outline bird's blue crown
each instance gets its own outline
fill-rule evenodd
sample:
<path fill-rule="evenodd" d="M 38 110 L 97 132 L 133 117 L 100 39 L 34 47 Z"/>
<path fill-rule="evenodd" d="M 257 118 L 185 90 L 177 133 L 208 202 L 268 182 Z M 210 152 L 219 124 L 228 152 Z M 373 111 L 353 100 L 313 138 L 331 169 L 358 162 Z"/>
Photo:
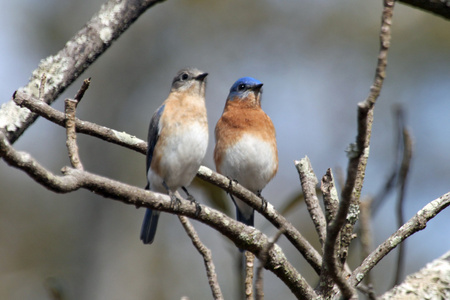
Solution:
<path fill-rule="evenodd" d="M 249 86 L 253 86 L 258 85 L 263 83 L 260 81 L 251 77 L 243 77 L 239 79 L 233 84 L 233 85 L 230 90 L 230 93 L 235 93 L 240 91 L 239 88 L 239 86 L 243 84 Z"/>

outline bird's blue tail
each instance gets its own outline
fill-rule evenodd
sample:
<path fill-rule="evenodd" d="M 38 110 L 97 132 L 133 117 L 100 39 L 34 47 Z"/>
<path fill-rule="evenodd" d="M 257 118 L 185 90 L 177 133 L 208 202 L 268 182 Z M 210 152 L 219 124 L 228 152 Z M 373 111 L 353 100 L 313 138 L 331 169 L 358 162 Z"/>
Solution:
<path fill-rule="evenodd" d="M 236 207 L 236 218 L 238 221 L 243 223 L 249 226 L 255 227 L 254 226 L 254 210 L 252 210 L 252 213 L 248 216 L 247 217 L 243 214 L 241 212 L 237 206 Z"/>
<path fill-rule="evenodd" d="M 140 238 L 144 244 L 150 244 L 153 242 L 155 235 L 159 218 L 160 212 L 151 209 L 147 209 L 146 212 L 143 223 L 142 225 Z"/>
<path fill-rule="evenodd" d="M 237 221 L 241 222 L 249 226 L 255 227 L 254 226 L 254 211 L 253 209 L 251 215 L 247 217 L 243 215 L 237 206 L 236 207 L 236 217 Z M 245 270 L 245 263 L 246 259 L 244 254 L 243 256 L 244 268 Z M 244 250 L 239 248 L 240 252 L 243 252 Z"/>

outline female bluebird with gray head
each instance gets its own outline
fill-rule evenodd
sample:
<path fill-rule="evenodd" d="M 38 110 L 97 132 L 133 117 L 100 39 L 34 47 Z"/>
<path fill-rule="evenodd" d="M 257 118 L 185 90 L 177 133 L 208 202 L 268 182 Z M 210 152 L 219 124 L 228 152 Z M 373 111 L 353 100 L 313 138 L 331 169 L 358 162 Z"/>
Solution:
<path fill-rule="evenodd" d="M 206 152 L 208 141 L 208 129 L 205 103 L 206 73 L 194 68 L 188 68 L 179 71 L 173 80 L 169 96 L 152 116 L 149 127 L 148 138 L 147 158 L 146 162 L 147 168 L 147 184 L 146 188 L 156 192 L 169 194 L 173 202 L 177 200 L 177 189 L 181 187 L 193 202 L 193 198 L 184 187 L 190 184 L 197 172 Z M 144 244 L 152 244 L 155 235 L 160 212 L 148 208 L 142 226 L 140 237 Z"/>
<path fill-rule="evenodd" d="M 275 175 L 278 169 L 278 157 L 275 133 L 275 129 L 271 120 L 261 108 L 262 82 L 250 77 L 245 77 L 237 80 L 230 89 L 223 113 L 216 126 L 215 131 L 216 145 L 214 151 L 214 159 L 217 171 L 242 185 L 259 196 L 261 196 L 261 191 Z M 254 227 L 254 209 L 236 197 L 231 197 L 236 206 L 237 220 Z"/>

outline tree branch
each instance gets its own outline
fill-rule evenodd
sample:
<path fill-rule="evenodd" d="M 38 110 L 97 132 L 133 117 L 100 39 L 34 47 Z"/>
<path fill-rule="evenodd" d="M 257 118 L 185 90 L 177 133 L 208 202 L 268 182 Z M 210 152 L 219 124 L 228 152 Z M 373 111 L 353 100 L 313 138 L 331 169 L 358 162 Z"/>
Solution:
<path fill-rule="evenodd" d="M 178 217 L 183 227 L 190 238 L 194 246 L 202 256 L 203 258 L 207 274 L 208 281 L 213 295 L 214 299 L 218 300 L 222 300 L 224 299 L 217 279 L 217 275 L 215 271 L 215 267 L 212 258 L 211 251 L 201 242 L 199 237 L 197 233 L 187 217 L 178 215 Z"/>
<path fill-rule="evenodd" d="M 336 216 L 339 206 L 339 200 L 335 185 L 335 184 L 331 169 L 329 168 L 326 173 L 322 178 L 321 183 L 321 188 L 323 199 L 326 217 L 327 225 L 327 229 L 330 224 Z M 329 266 L 332 262 L 331 261 L 327 263 L 326 260 L 334 260 L 338 254 L 340 250 L 339 243 L 335 243 L 333 252 L 333 256 L 329 257 L 324 254 L 323 258 L 322 267 L 319 280 L 319 291 L 320 295 L 326 299 L 330 299 L 335 292 L 333 290 L 335 286 L 336 278 L 335 280 L 336 275 L 331 274 L 331 269 L 330 271 Z M 341 240 L 340 239 L 340 233 L 337 237 L 337 241 Z M 325 243 L 322 247 L 325 248 Z"/>
<path fill-rule="evenodd" d="M 121 1 L 111 0 L 104 4 L 96 15 L 70 40 L 64 46 L 57 54 L 42 60 L 37 69 L 32 72 L 32 76 L 28 84 L 20 89 L 20 91 L 36 98 L 38 97 L 49 105 L 98 58 L 102 54 L 111 46 L 112 42 L 118 38 L 141 14 L 154 5 L 165 0 L 125 0 Z M 10 143 L 14 143 L 29 126 L 36 120 L 38 116 L 25 109 L 18 107 L 12 100 L 0 106 L 0 129 L 6 136 Z M 40 93 L 40 85 L 44 72 L 46 76 L 46 83 L 44 93 Z"/>
<path fill-rule="evenodd" d="M 76 121 L 75 123 L 76 108 L 81 100 L 84 94 L 88 88 L 90 84 L 90 78 L 84 80 L 82 85 L 75 97 L 75 99 L 65 99 L 65 117 L 66 137 L 66 145 L 68 149 L 69 158 L 71 162 L 72 167 L 78 169 L 83 170 L 83 166 L 80 159 L 79 155 L 78 146 L 76 142 Z M 42 87 L 45 83 L 41 83 Z M 45 78 L 43 75 L 43 79 Z"/>
<path fill-rule="evenodd" d="M 102 126 L 87 121 L 83 121 L 76 118 L 75 123 L 77 132 L 93 136 L 108 142 L 116 144 L 141 153 L 146 155 L 147 143 L 144 141 L 124 132 L 121 132 Z M 63 113 L 53 108 L 44 102 L 22 92 L 18 91 L 13 95 L 13 99 L 19 106 L 27 108 L 33 112 L 60 126 L 65 127 L 65 117 Z"/>
<path fill-rule="evenodd" d="M 65 99 L 65 116 L 66 136 L 67 136 L 66 140 L 66 144 L 68 151 L 69 158 L 72 166 L 77 169 L 83 170 L 83 166 L 80 159 L 79 154 L 78 147 L 76 141 L 75 120 L 76 108 L 78 101 L 71 99 Z"/>
<path fill-rule="evenodd" d="M 180 200 L 180 205 L 173 206 L 169 196 L 156 193 L 110 179 L 81 170 L 64 167 L 62 176 L 56 176 L 44 168 L 27 153 L 16 151 L 10 144 L 5 134 L 0 131 L 0 156 L 10 165 L 24 171 L 31 177 L 42 185 L 55 192 L 62 193 L 68 193 L 83 188 L 102 196 L 140 207 L 145 207 L 192 218 L 204 223 L 218 231 L 234 242 L 237 247 L 254 253 L 258 258 L 270 242 L 267 236 L 257 229 L 245 225 L 212 208 L 200 205 L 201 209 L 199 214 L 196 206 L 186 200 Z M 299 298 L 313 298 L 317 296 L 313 290 L 305 280 L 289 262 L 280 247 L 276 245 L 268 253 L 268 258 L 264 267 L 279 277 L 291 290 Z"/>
<path fill-rule="evenodd" d="M 353 228 L 358 218 L 361 192 L 365 176 L 365 171 L 368 159 L 371 133 L 373 121 L 373 114 L 374 106 L 379 95 L 384 81 L 388 50 L 390 45 L 392 16 L 395 0 L 384 0 L 384 4 L 380 34 L 380 48 L 374 81 L 369 94 L 365 101 L 358 103 L 358 132 L 355 144 L 350 145 L 348 152 L 349 160 L 347 171 L 347 179 L 342 191 L 341 200 L 336 216 L 327 228 L 327 236 L 324 249 L 324 265 L 339 287 L 344 298 L 352 298 L 356 297 L 354 285 L 349 285 L 343 276 L 342 267 L 347 257 L 348 248 L 353 237 Z M 340 251 L 337 254 L 335 250 L 337 242 L 340 242 Z M 341 234 L 340 241 L 337 238 Z"/>
<path fill-rule="evenodd" d="M 376 101 L 379 95 L 384 81 L 387 62 L 387 56 L 390 43 L 392 18 L 395 0 L 384 0 L 384 4 L 380 34 L 380 48 L 374 82 L 370 89 L 370 92 L 366 100 L 358 104 L 358 132 L 355 145 L 354 143 L 348 152 L 349 162 L 347 172 L 347 179 L 342 192 L 342 200 L 333 227 L 330 238 L 335 239 L 341 228 L 346 224 L 342 231 L 342 241 L 344 253 L 352 240 L 353 228 L 358 218 L 360 198 L 362 188 L 369 154 L 370 139 L 371 135 L 373 120 L 373 112 Z M 341 258 L 345 260 L 346 256 Z"/>
<path fill-rule="evenodd" d="M 380 300 L 397 299 L 410 299 L 413 291 L 415 299 L 450 299 L 450 252 L 447 253 L 427 265 L 416 273 L 408 276 L 403 283 L 395 287 L 391 290 L 387 292 L 379 298 Z"/>
<path fill-rule="evenodd" d="M 275 244 L 283 233 L 284 229 L 282 227 L 276 234 L 273 238 L 272 240 L 266 247 L 260 256 L 260 263 L 256 271 L 255 292 L 256 300 L 262 300 L 264 299 L 263 278 L 263 269 L 262 269 L 266 262 L 269 251 L 273 248 Z"/>
<path fill-rule="evenodd" d="M 354 270 L 349 280 L 349 281 L 352 286 L 356 286 L 379 261 L 403 241 L 414 233 L 424 229 L 428 221 L 435 217 L 438 213 L 450 205 L 450 192 L 445 194 L 429 203 L 419 211 L 407 222 L 386 240 L 381 244 L 363 261 L 361 265 Z"/>
<path fill-rule="evenodd" d="M 316 175 L 315 175 L 309 159 L 307 156 L 299 161 L 293 161 L 299 174 L 306 205 L 319 237 L 319 241 L 323 248 L 326 237 L 326 222 L 324 214 L 320 206 L 319 200 L 316 193 L 316 186 L 318 182 Z"/>
<path fill-rule="evenodd" d="M 322 177 L 321 184 L 321 189 L 323 197 L 325 211 L 326 221 L 328 225 L 334 218 L 337 212 L 339 205 L 339 200 L 333 175 L 330 167 L 326 172 L 326 174 Z"/>
<path fill-rule="evenodd" d="M 229 193 L 234 195 L 255 209 L 269 221 L 278 229 L 284 228 L 284 234 L 287 238 L 304 257 L 317 273 L 319 275 L 322 262 L 322 258 L 315 248 L 301 235 L 295 227 L 280 214 L 276 210 L 269 202 L 264 211 L 261 207 L 261 199 L 257 196 L 236 182 L 232 182 L 226 177 L 213 171 L 205 166 L 201 166 L 198 171 L 197 176 L 201 179 L 215 185 Z"/>
<path fill-rule="evenodd" d="M 258 211 L 278 229 L 285 228 L 285 234 L 288 239 L 302 254 L 319 275 L 322 262 L 322 257 L 306 239 L 301 235 L 297 229 L 280 214 L 275 209 L 269 202 L 264 212 L 261 208 L 261 202 L 260 198 L 237 183 L 233 182 L 231 187 L 229 179 L 217 173 L 206 167 L 202 166 L 196 175 L 201 179 L 215 185 L 224 190 L 237 196 Z M 123 132 L 119 132 L 115 130 L 82 120 L 76 119 L 76 128 L 77 132 L 86 134 L 123 146 L 141 153 L 146 154 L 147 143 L 135 137 Z M 18 91 L 14 96 L 14 100 L 17 104 L 28 108 L 47 119 L 61 126 L 64 126 L 64 114 L 54 109 L 45 103 Z"/>
<path fill-rule="evenodd" d="M 403 138 L 403 156 L 399 171 L 398 184 L 399 191 L 398 195 L 396 208 L 397 220 L 398 228 L 404 223 L 404 204 L 406 189 L 406 184 L 411 162 L 412 158 L 413 146 L 411 135 L 405 126 L 403 121 L 401 130 Z M 403 270 L 404 260 L 405 243 L 401 243 L 398 250 L 397 257 L 397 264 L 395 273 L 395 277 L 393 281 L 393 286 L 400 284 L 400 277 Z"/>
<path fill-rule="evenodd" d="M 253 289 L 254 267 L 255 256 L 251 252 L 245 251 L 241 254 L 244 256 L 243 259 L 245 262 L 244 268 L 245 270 L 245 283 L 244 288 L 245 300 L 254 300 Z"/>

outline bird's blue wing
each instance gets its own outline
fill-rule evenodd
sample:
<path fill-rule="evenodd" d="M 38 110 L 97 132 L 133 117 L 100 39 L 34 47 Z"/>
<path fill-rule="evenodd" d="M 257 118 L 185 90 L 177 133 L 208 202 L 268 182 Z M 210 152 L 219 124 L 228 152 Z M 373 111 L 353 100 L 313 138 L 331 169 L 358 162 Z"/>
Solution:
<path fill-rule="evenodd" d="M 165 106 L 163 103 L 155 112 L 150 122 L 148 133 L 148 137 L 147 142 L 148 142 L 147 153 L 147 161 L 146 159 L 147 170 L 146 168 L 147 174 L 150 167 L 153 155 L 154 150 L 157 142 L 159 138 L 159 131 L 160 133 L 159 123 L 161 116 L 163 113 Z"/>
<path fill-rule="evenodd" d="M 159 107 L 152 117 L 149 127 L 148 136 L 148 141 L 147 154 L 146 165 L 147 175 L 150 168 L 154 150 L 159 137 L 160 128 L 159 127 L 159 122 L 162 114 L 164 110 L 165 104 Z M 142 226 L 140 238 L 144 244 L 150 244 L 153 242 L 157 227 L 159 216 L 159 212 L 151 209 L 147 209 Z M 150 182 L 148 182 L 146 188 L 148 191 L 150 188 Z"/>

